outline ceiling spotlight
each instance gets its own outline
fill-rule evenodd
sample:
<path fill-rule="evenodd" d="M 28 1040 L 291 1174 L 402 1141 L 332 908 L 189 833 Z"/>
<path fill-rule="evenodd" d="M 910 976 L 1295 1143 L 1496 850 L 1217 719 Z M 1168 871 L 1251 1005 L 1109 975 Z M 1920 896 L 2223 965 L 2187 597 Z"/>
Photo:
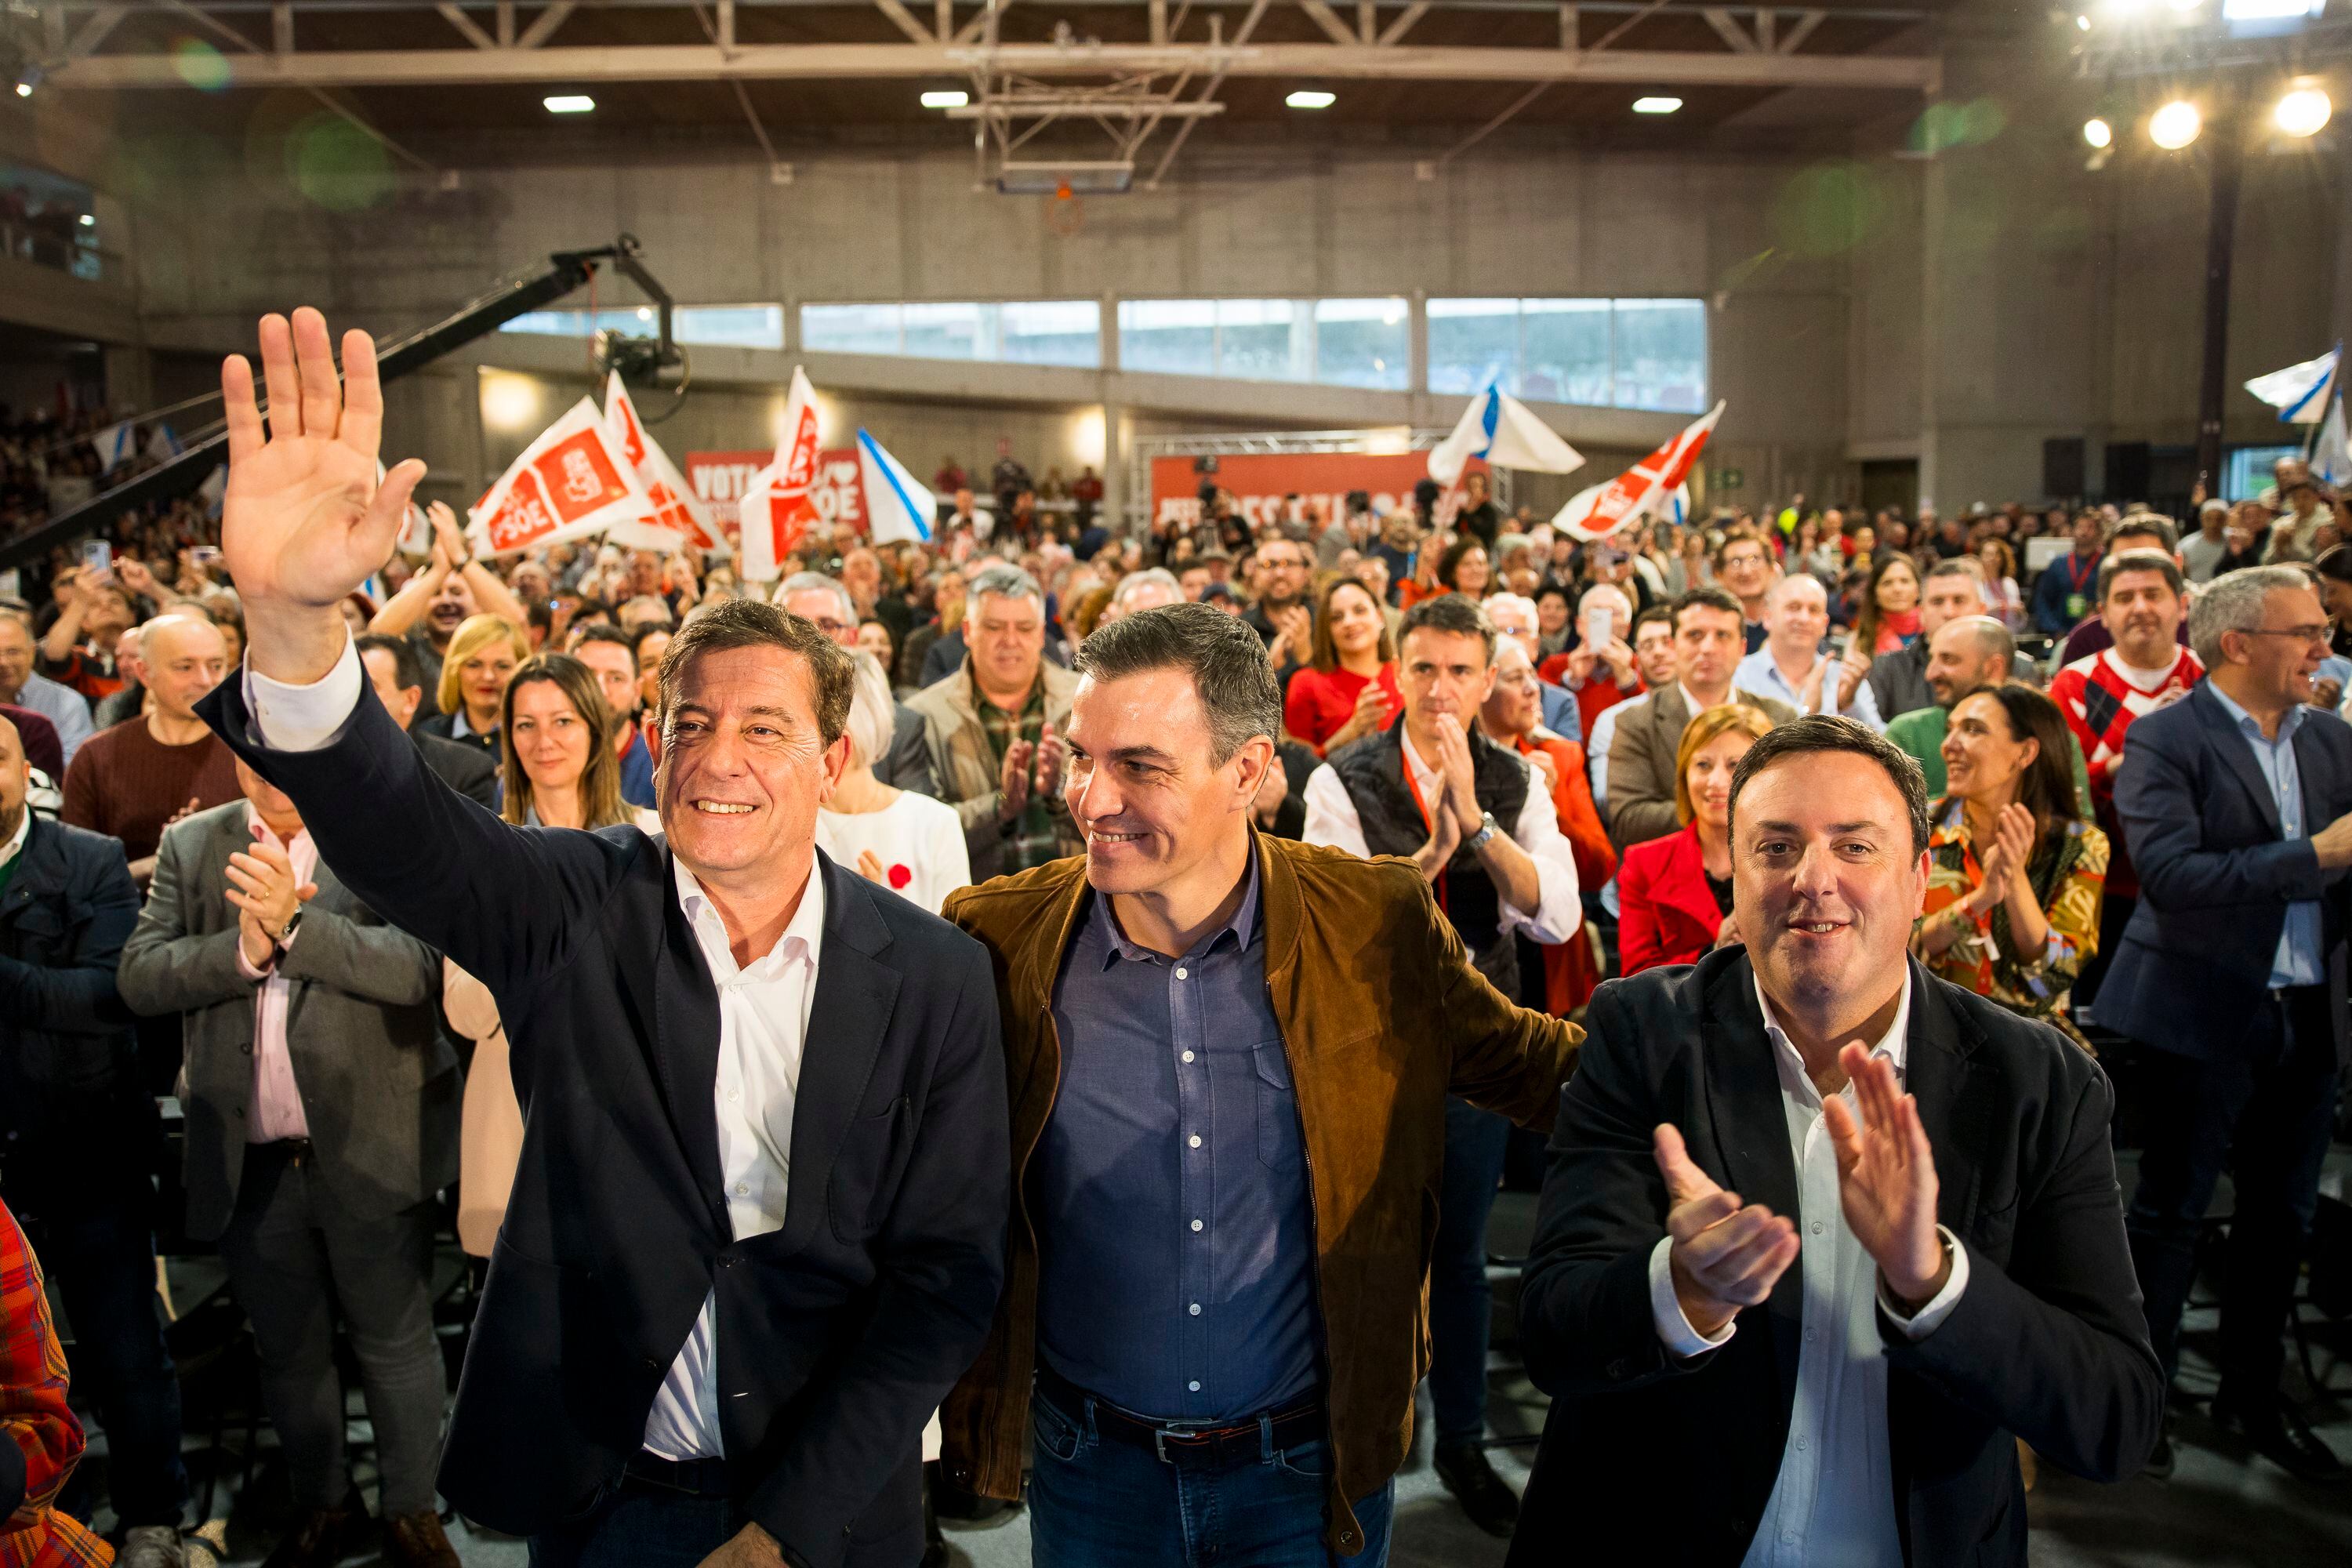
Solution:
<path fill-rule="evenodd" d="M 543 100 L 543 105 L 548 112 L 555 114 L 572 114 L 591 112 L 596 107 L 593 97 L 583 94 L 547 96 Z"/>
<path fill-rule="evenodd" d="M 2305 84 L 2294 88 L 2280 99 L 2273 110 L 2273 121 L 2278 130 L 2290 136 L 2301 138 L 2312 136 L 2327 124 L 2332 113 L 2332 103 L 2328 94 L 2317 85 Z"/>
<path fill-rule="evenodd" d="M 2195 11 L 2201 3 L 2201 0 L 2168 0 L 2168 7 L 2177 14 L 2185 14 Z"/>
<path fill-rule="evenodd" d="M 2102 118 L 2094 117 L 2084 122 L 2082 132 L 2084 142 L 2094 149 L 2105 149 L 2111 145 L 2113 139 L 2113 131 L 2108 121 Z"/>
<path fill-rule="evenodd" d="M 2201 130 L 2201 114 L 2195 104 L 2185 100 L 2176 100 L 2162 106 L 2152 114 L 2148 122 L 2148 136 L 2160 149 L 2177 151 L 2187 147 L 2197 139 Z"/>
<path fill-rule="evenodd" d="M 1336 95 L 1332 91 L 1318 89 L 1299 89 L 1289 92 L 1285 100 L 1288 107 L 1298 110 L 1319 110 L 1330 108 L 1336 102 Z"/>
<path fill-rule="evenodd" d="M 30 97 L 34 89 L 32 82 L 21 80 L 15 85 L 15 93 L 21 98 Z"/>
<path fill-rule="evenodd" d="M 1657 115 L 1669 114 L 1678 111 L 1683 106 L 1684 100 L 1678 97 L 1665 96 L 1647 96 L 1636 99 L 1632 107 L 1634 113 Z"/>
<path fill-rule="evenodd" d="M 79 224 L 82 226 L 95 226 L 97 221 L 93 214 L 85 213 L 79 216 Z"/>
<path fill-rule="evenodd" d="M 920 105 L 927 109 L 942 110 L 966 107 L 970 100 L 969 93 L 962 89 L 934 89 L 923 91 L 920 95 Z"/>
<path fill-rule="evenodd" d="M 2074 24 L 2078 30 L 2088 33 L 2092 27 L 2091 18 L 2086 15 L 2078 14 L 2074 19 Z"/>

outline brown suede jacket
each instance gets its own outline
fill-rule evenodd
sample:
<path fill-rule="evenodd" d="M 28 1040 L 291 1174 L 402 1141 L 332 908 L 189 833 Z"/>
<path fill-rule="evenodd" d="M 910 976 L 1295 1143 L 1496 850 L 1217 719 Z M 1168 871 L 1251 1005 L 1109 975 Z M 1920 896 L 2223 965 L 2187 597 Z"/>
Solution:
<path fill-rule="evenodd" d="M 1538 1130 L 1550 1127 L 1583 1034 L 1572 1025 L 1513 1005 L 1480 975 L 1409 859 L 1371 859 L 1257 835 L 1267 985 L 1294 1080 L 1308 1170 L 1332 1461 L 1327 1543 L 1345 1556 L 1361 1549 L 1364 1534 L 1349 1505 L 1387 1482 L 1409 1451 L 1413 1391 L 1427 1366 L 1426 1279 L 1438 1222 L 1445 1100 L 1450 1092 Z M 1034 1365 L 1039 1255 L 1025 1185 L 1028 1167 L 1055 1105 L 1061 1069 L 1052 997 L 1088 891 L 1082 856 L 951 894 L 944 915 L 987 945 L 995 960 L 1010 1095 L 1015 1200 L 1004 1291 L 987 1346 L 942 1407 L 945 1468 L 956 1484 L 996 1499 L 1018 1499 Z"/>

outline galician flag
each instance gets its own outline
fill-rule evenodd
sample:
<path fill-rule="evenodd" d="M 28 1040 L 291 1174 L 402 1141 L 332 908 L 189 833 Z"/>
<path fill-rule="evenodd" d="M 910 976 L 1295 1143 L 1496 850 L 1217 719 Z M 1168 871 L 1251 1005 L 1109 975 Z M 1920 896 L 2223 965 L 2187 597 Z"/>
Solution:
<path fill-rule="evenodd" d="M 819 434 L 814 390 L 803 371 L 795 366 L 775 457 L 747 486 L 740 504 L 743 575 L 748 581 L 774 581 L 806 530 L 817 520 L 811 491 L 818 468 Z"/>
<path fill-rule="evenodd" d="M 2340 343 L 2321 356 L 2254 378 L 2244 384 L 2246 389 L 2258 398 L 2278 409 L 2280 421 L 2305 425 L 2320 424 L 2335 389 L 2336 374 L 2341 350 Z"/>
<path fill-rule="evenodd" d="M 857 433 L 857 451 L 861 482 L 873 542 L 929 542 L 933 525 L 938 514 L 935 496 L 866 431 L 862 426 Z"/>
<path fill-rule="evenodd" d="M 1586 459 L 1519 402 L 1492 386 L 1471 400 L 1452 434 L 1428 455 L 1428 472 L 1433 479 L 1449 488 L 1455 484 L 1472 458 L 1482 458 L 1494 467 L 1560 473 L 1573 471 Z"/>
<path fill-rule="evenodd" d="M 2312 474 L 2325 484 L 2339 487 L 2352 481 L 2352 443 L 2347 443 L 2347 430 L 2343 398 L 2336 396 L 2329 399 L 2326 416 L 2316 436 L 2310 459 Z"/>
<path fill-rule="evenodd" d="M 1609 537 L 1637 519 L 1670 504 L 1696 461 L 1727 405 L 1720 402 L 1709 412 L 1619 477 L 1606 484 L 1587 489 L 1570 499 L 1552 519 L 1553 526 L 1589 541 Z"/>

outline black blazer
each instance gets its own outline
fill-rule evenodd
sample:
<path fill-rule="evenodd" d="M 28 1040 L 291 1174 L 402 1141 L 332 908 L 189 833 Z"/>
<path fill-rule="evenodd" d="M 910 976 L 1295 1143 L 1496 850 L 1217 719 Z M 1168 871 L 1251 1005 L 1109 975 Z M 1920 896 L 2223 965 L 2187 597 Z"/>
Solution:
<path fill-rule="evenodd" d="M 1554 1401 L 1508 1562 L 1515 1568 L 1559 1563 L 1565 1542 L 1591 1542 L 1577 1561 L 1738 1565 L 1748 1549 L 1780 1469 L 1796 1385 L 1802 1301 L 1801 1268 L 1790 1267 L 1766 1304 L 1742 1311 L 1727 1346 L 1685 1363 L 1667 1355 L 1652 1321 L 1647 1268 L 1669 1205 L 1652 1153 L 1653 1128 L 1666 1121 L 1681 1129 L 1694 1161 L 1723 1186 L 1792 1217 L 1801 1208 L 1780 1089 L 1744 949 L 1603 984 L 1591 1002 L 1578 1073 L 1566 1086 L 1518 1313 L 1528 1373 Z M 1937 1156 L 1939 1219 L 1968 1248 L 1969 1281 L 1948 1319 L 1916 1343 L 1885 1323 L 1891 1467 L 1907 1561 L 1915 1565 L 2024 1563 L 2028 1524 L 2012 1434 L 2068 1471 L 2110 1481 L 2139 1468 L 2158 1436 L 2164 1382 L 2147 1339 L 2109 1145 L 2110 1084 L 2092 1060 L 2046 1025 L 2032 1023 L 1927 973 L 1914 963 L 1906 1079 Z"/>
<path fill-rule="evenodd" d="M 2293 742 L 2303 803 L 2305 839 L 2284 841 L 2275 800 L 2247 742 L 2207 682 L 2200 682 L 2186 699 L 2132 722 L 2116 780 L 2116 804 L 2142 888 L 2097 996 L 2097 1020 L 2148 1047 L 2203 1059 L 2222 1059 L 2274 1045 L 2266 993 L 2289 901 L 2311 900 L 2321 903 L 2321 973 L 2329 985 L 2339 1065 L 2347 1052 L 2346 929 L 2352 883 L 2344 871 L 2322 871 L 2308 838 L 2352 808 L 2352 729 L 2332 714 L 2306 709 Z"/>
<path fill-rule="evenodd" d="M 134 1148 L 121 1141 L 126 1134 L 152 1140 L 156 1113 L 139 1075 L 132 1014 L 118 994 L 116 973 L 121 952 L 139 917 L 141 901 L 120 840 L 35 816 L 0 903 L 0 1158 L 13 1157 L 7 1178 L 20 1207 L 31 1192 L 85 1186 L 93 1154 L 100 1168 L 130 1167 L 144 1182 L 149 1169 L 144 1142 Z"/>
<path fill-rule="evenodd" d="M 236 679 L 205 699 L 204 716 L 232 747 L 302 805 L 325 862 L 369 905 L 485 981 L 499 1004 L 525 1123 L 520 1162 L 445 1444 L 440 1490 L 464 1512 L 506 1532 L 530 1533 L 594 1507 L 637 1451 L 652 1400 L 714 1289 L 722 1433 L 733 1500 L 805 1568 L 912 1568 L 923 1551 L 919 1436 L 924 1422 L 984 1342 L 1002 1286 L 1011 1155 L 993 979 L 984 949 L 944 922 L 822 858 L 826 918 L 793 1121 L 786 1215 L 780 1231 L 736 1242 L 724 1204 L 713 1100 L 720 1025 L 717 989 L 679 904 L 667 846 L 630 826 L 589 833 L 508 826 L 440 786 L 370 691 L 324 749 L 294 754 L 262 747 Z"/>
<path fill-rule="evenodd" d="M 499 809 L 499 758 L 479 745 L 452 741 L 427 730 L 411 731 L 411 740 L 417 745 L 428 767 L 444 784 L 478 804 L 495 815 Z"/>

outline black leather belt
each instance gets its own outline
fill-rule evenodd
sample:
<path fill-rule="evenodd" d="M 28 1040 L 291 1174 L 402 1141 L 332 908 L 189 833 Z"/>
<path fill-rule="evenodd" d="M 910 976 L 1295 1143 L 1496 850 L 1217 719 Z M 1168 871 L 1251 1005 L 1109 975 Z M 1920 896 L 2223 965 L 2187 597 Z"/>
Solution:
<path fill-rule="evenodd" d="M 312 1155 L 313 1144 L 308 1137 L 285 1139 L 247 1144 L 247 1155 L 259 1155 L 299 1166 L 307 1163 Z"/>
<path fill-rule="evenodd" d="M 1085 1420 L 1088 1400 L 1092 1400 L 1094 1430 L 1103 1438 L 1151 1451 L 1162 1461 L 1182 1469 L 1221 1470 L 1259 1461 L 1265 1457 L 1269 1424 L 1273 1448 L 1281 1450 L 1322 1438 L 1327 1431 L 1326 1410 L 1319 1395 L 1312 1395 L 1265 1415 L 1208 1427 L 1160 1422 L 1129 1413 L 1090 1394 L 1040 1363 L 1036 1374 L 1038 1389 L 1076 1420 Z"/>
<path fill-rule="evenodd" d="M 702 1458 L 684 1461 L 670 1459 L 642 1449 L 626 1463 L 625 1479 L 658 1489 L 701 1498 L 722 1498 L 730 1495 L 725 1462 L 722 1458 Z"/>

